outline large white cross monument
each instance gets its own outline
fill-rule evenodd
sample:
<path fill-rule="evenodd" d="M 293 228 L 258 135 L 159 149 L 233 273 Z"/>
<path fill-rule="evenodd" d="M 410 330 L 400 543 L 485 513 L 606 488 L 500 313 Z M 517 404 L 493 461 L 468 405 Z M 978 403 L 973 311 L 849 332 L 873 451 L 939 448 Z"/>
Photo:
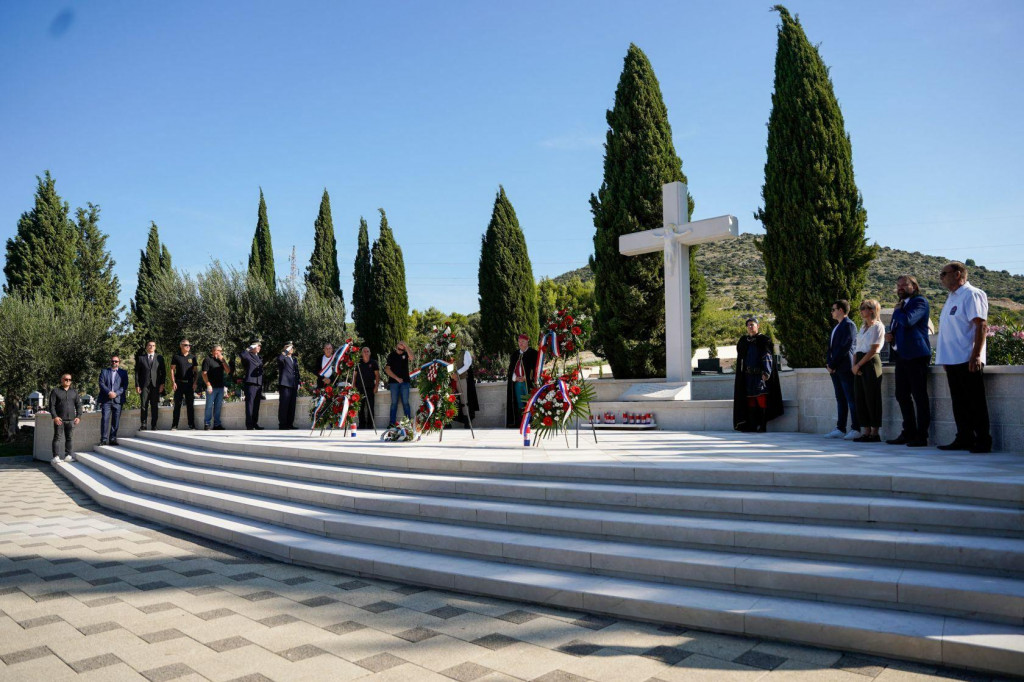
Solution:
<path fill-rule="evenodd" d="M 632 256 L 660 251 L 664 252 L 664 265 L 666 333 L 666 384 L 636 384 L 619 399 L 626 400 L 689 400 L 691 396 L 692 370 L 689 253 L 689 246 L 738 237 L 738 219 L 730 215 L 689 222 L 687 187 L 682 181 L 663 185 L 663 227 L 619 236 L 619 250 L 622 255 Z"/>

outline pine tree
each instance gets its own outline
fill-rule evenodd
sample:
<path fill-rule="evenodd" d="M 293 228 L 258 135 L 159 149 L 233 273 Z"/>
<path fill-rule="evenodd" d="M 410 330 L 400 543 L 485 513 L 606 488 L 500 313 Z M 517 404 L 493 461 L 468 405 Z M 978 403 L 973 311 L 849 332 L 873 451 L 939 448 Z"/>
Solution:
<path fill-rule="evenodd" d="M 368 310 L 364 322 L 364 341 L 376 355 L 389 352 L 398 341 L 404 339 L 408 330 L 408 304 L 404 263 L 402 251 L 396 242 L 388 223 L 384 209 L 379 209 L 381 217 L 379 238 L 373 244 L 371 257 L 372 261 Z"/>
<path fill-rule="evenodd" d="M 768 129 L 767 158 L 762 196 L 765 204 L 756 214 L 767 232 L 759 245 L 766 267 L 767 301 L 775 316 L 775 327 L 791 367 L 819 367 L 824 363 L 823 341 L 830 331 L 829 307 L 835 299 L 857 300 L 864 285 L 868 266 L 875 256 L 878 246 L 868 246 L 865 236 L 866 214 L 854 178 L 851 145 L 828 71 L 816 47 L 809 42 L 799 21 L 782 6 L 773 7 L 781 16 L 775 65 L 775 83 Z"/>
<path fill-rule="evenodd" d="M 18 222 L 16 235 L 6 241 L 6 260 L 4 271 L 7 281 L 4 289 L 6 293 L 30 298 L 37 293 L 53 300 L 66 300 L 78 295 L 80 287 L 80 277 L 75 268 L 75 261 L 78 250 L 78 235 L 73 222 L 69 218 L 69 205 L 56 193 L 54 180 L 47 170 L 42 178 L 37 176 L 37 187 L 33 209 L 22 214 Z"/>
<path fill-rule="evenodd" d="M 478 275 L 482 351 L 486 353 L 509 353 L 515 346 L 515 338 L 525 332 L 534 344 L 539 336 L 537 287 L 533 275 L 524 235 L 521 229 L 514 209 L 503 188 L 499 186 L 488 227 L 482 241 Z"/>
<path fill-rule="evenodd" d="M 87 208 L 79 208 L 76 212 L 76 225 L 78 237 L 78 250 L 75 265 L 81 279 L 81 295 L 84 299 L 85 306 L 113 325 L 118 317 L 119 309 L 120 282 L 113 269 L 116 264 L 106 247 L 107 237 L 99 228 L 99 206 L 88 202 Z"/>
<path fill-rule="evenodd" d="M 366 339 L 369 318 L 367 314 L 370 305 L 369 296 L 372 275 L 370 246 L 368 236 L 368 228 L 366 220 L 360 217 L 357 245 L 353 274 L 352 316 L 357 336 Z"/>
<path fill-rule="evenodd" d="M 267 215 L 266 204 L 261 187 L 258 211 L 258 218 L 248 263 L 248 272 L 249 276 L 265 283 L 270 291 L 274 291 L 276 284 L 276 277 L 269 222 Z"/>
<path fill-rule="evenodd" d="M 608 130 L 605 144 L 604 179 L 598 194 L 590 196 L 596 231 L 594 239 L 595 253 L 591 260 L 598 308 L 595 318 L 595 343 L 602 349 L 617 379 L 664 376 L 666 366 L 663 256 L 657 253 L 628 257 L 620 255 L 617 244 L 620 235 L 656 228 L 662 225 L 662 185 L 674 181 L 687 181 L 672 142 L 671 131 L 659 84 L 647 56 L 635 45 L 630 44 L 616 91 L 614 107 L 607 114 Z M 695 262 L 696 247 L 689 249 L 692 329 L 698 328 L 706 299 L 706 283 Z M 694 206 L 693 197 L 688 197 L 690 215 Z"/>
<path fill-rule="evenodd" d="M 309 264 L 306 270 L 305 281 L 307 289 L 314 289 L 321 298 L 335 297 L 345 301 L 340 286 L 340 276 L 338 264 L 337 248 L 332 219 L 329 195 L 325 187 L 323 194 L 318 216 L 314 224 L 314 247 Z"/>
<path fill-rule="evenodd" d="M 166 272 L 170 271 L 170 254 L 166 247 L 161 245 L 156 224 L 151 221 L 146 248 L 140 252 L 140 261 L 137 276 L 137 285 L 135 297 L 131 304 L 131 309 L 136 341 L 141 345 L 153 339 L 154 329 L 152 309 L 153 289 L 159 278 Z"/>

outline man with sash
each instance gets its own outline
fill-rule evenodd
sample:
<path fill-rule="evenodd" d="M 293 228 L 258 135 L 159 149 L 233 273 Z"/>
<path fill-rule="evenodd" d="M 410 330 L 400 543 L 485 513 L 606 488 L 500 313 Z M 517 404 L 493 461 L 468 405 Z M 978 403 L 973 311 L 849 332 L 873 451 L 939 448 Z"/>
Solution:
<path fill-rule="evenodd" d="M 511 355 L 507 376 L 506 409 L 506 428 L 519 428 L 522 416 L 522 412 L 532 390 L 536 387 L 535 376 L 538 357 L 537 349 L 528 348 L 529 338 L 526 334 L 519 334 L 518 339 L 518 350 Z"/>

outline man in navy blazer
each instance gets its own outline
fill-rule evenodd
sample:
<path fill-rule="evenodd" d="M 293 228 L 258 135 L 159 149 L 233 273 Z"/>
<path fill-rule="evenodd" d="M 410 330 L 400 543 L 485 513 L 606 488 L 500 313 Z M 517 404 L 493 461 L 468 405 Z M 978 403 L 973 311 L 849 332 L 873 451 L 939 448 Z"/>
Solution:
<path fill-rule="evenodd" d="M 246 430 L 264 430 L 258 423 L 260 406 L 263 398 L 263 387 L 264 371 L 263 362 L 259 355 L 262 344 L 258 341 L 254 341 L 239 355 L 243 366 Z"/>
<path fill-rule="evenodd" d="M 930 422 L 930 408 L 927 384 L 931 354 L 929 335 L 929 324 L 930 308 L 928 301 L 921 295 L 916 277 L 902 274 L 897 280 L 896 292 L 900 300 L 894 310 L 887 339 L 896 351 L 895 376 L 895 396 L 900 407 L 903 421 L 901 434 L 895 439 L 886 440 L 887 444 L 926 447 Z"/>
<path fill-rule="evenodd" d="M 831 307 L 831 315 L 836 324 L 831 333 L 826 360 L 826 367 L 829 372 L 834 388 L 837 405 L 837 426 L 825 436 L 829 438 L 843 438 L 851 440 L 860 436 L 859 425 L 854 398 L 854 382 L 852 368 L 854 361 L 854 349 L 857 332 L 856 324 L 849 318 L 850 304 L 848 300 L 836 300 Z M 846 431 L 848 411 L 850 415 L 850 431 Z"/>
<path fill-rule="evenodd" d="M 122 407 L 126 400 L 126 391 L 128 384 L 128 372 L 120 367 L 120 358 L 117 353 L 110 357 L 111 365 L 100 372 L 98 401 L 101 408 L 101 438 L 100 445 L 117 445 L 117 435 Z"/>

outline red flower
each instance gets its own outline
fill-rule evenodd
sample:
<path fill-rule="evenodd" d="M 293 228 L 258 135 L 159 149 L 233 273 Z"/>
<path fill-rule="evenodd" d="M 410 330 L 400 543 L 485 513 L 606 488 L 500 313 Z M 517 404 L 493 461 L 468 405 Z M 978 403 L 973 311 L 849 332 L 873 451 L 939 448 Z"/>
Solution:
<path fill-rule="evenodd" d="M 553 322 L 549 324 L 549 328 L 550 330 L 554 330 L 558 328 L 556 327 L 559 326 L 555 323 Z"/>
<path fill-rule="evenodd" d="M 448 409 L 445 413 L 447 418 L 453 418 L 455 415 L 455 411 L 452 409 Z"/>
<path fill-rule="evenodd" d="M 434 428 L 439 429 L 443 427 L 443 422 L 439 419 L 434 421 Z"/>
<path fill-rule="evenodd" d="M 548 401 L 543 404 L 544 409 L 547 410 L 551 410 L 553 405 L 552 406 L 552 402 Z"/>
<path fill-rule="evenodd" d="M 336 404 L 336 405 L 332 406 L 332 412 L 335 414 L 339 414 L 342 410 L 341 406 Z"/>
<path fill-rule="evenodd" d="M 582 329 L 578 326 L 573 326 L 572 329 L 572 333 L 577 336 L 578 336 L 582 334 Z"/>
<path fill-rule="evenodd" d="M 351 397 L 351 401 L 354 403 L 358 403 L 361 399 L 359 394 L 353 394 Z"/>
<path fill-rule="evenodd" d="M 569 389 L 570 394 L 576 396 L 580 395 L 581 390 L 579 386 L 571 386 Z"/>
<path fill-rule="evenodd" d="M 573 342 L 568 340 L 565 344 L 565 349 L 568 351 L 573 351 L 575 347 Z"/>
<path fill-rule="evenodd" d="M 542 420 L 542 424 L 545 426 L 549 426 L 553 425 L 553 419 L 550 417 L 544 417 Z"/>
<path fill-rule="evenodd" d="M 350 344 L 354 341 L 350 338 L 348 338 L 347 340 L 346 338 L 346 343 Z"/>
<path fill-rule="evenodd" d="M 348 413 L 348 417 L 350 418 L 354 418 L 357 416 L 357 412 L 354 410 L 349 410 Z"/>
<path fill-rule="evenodd" d="M 332 396 L 333 394 L 333 387 L 329 386 L 325 387 L 325 392 L 327 396 Z"/>
<path fill-rule="evenodd" d="M 430 399 L 435 403 L 439 401 L 439 395 L 435 393 L 430 396 Z"/>
<path fill-rule="evenodd" d="M 457 400 L 457 396 L 453 394 L 447 397 L 448 402 L 454 404 Z"/>
<path fill-rule="evenodd" d="M 572 325 L 574 321 L 574 318 L 570 315 L 566 315 L 564 319 L 565 323 L 568 325 Z"/>
<path fill-rule="evenodd" d="M 557 315 L 559 316 L 563 316 L 566 314 L 566 310 L 564 309 L 557 311 Z"/>

